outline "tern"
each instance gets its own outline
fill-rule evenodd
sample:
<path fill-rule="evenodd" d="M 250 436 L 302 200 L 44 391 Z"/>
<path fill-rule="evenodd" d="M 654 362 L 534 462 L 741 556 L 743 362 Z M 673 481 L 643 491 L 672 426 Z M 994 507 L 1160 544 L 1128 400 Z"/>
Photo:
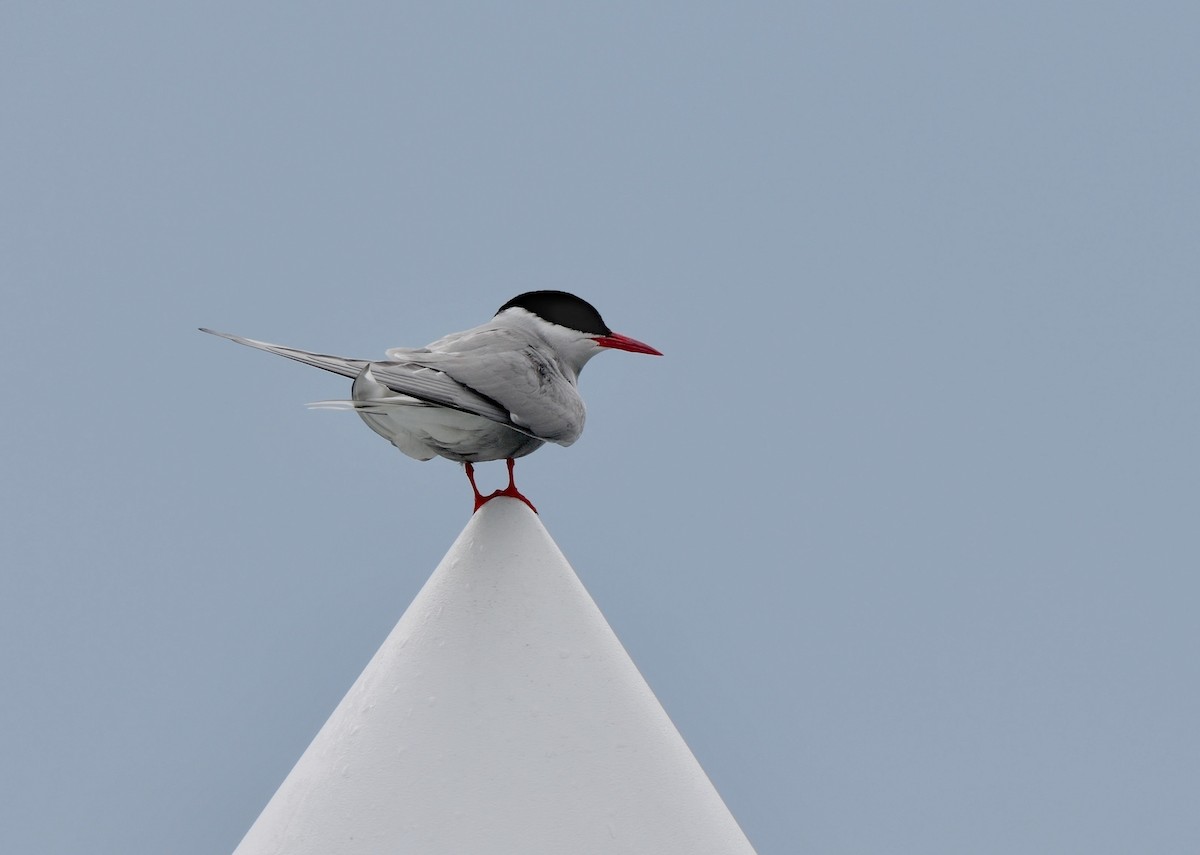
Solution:
<path fill-rule="evenodd" d="M 661 352 L 649 345 L 611 330 L 591 303 L 563 291 L 543 290 L 524 293 L 506 302 L 488 323 L 443 337 L 422 348 L 393 348 L 386 351 L 387 361 L 370 361 L 315 353 L 201 328 L 205 332 L 354 379 L 349 400 L 318 402 L 309 406 L 355 410 L 367 425 L 407 456 L 423 461 L 439 457 L 463 463 L 474 493 L 476 511 L 492 498 L 507 496 L 519 499 L 536 512 L 532 503 L 516 489 L 513 468 L 515 459 L 530 454 L 548 442 L 568 447 L 581 436 L 586 409 L 577 387 L 579 372 L 592 357 L 608 349 L 661 356 Z M 473 463 L 506 459 L 509 486 L 484 497 L 476 486 Z"/>

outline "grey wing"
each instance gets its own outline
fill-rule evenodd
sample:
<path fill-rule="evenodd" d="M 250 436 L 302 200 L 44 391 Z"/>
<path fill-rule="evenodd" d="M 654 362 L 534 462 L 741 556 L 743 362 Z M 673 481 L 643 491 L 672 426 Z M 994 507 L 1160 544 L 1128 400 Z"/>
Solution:
<path fill-rule="evenodd" d="M 263 342 L 205 328 L 200 328 L 200 331 L 224 338 L 234 342 L 278 355 L 351 378 L 357 377 L 368 363 L 366 360 L 361 360 L 309 352 Z"/>
<path fill-rule="evenodd" d="M 577 439 L 583 428 L 585 409 L 574 382 L 566 375 L 556 359 L 542 347 L 517 331 L 500 329 L 475 330 L 469 341 L 455 344 L 460 348 L 449 352 L 433 352 L 420 358 L 424 363 L 437 369 L 459 384 L 494 402 L 503 409 L 509 422 L 532 436 L 562 445 L 569 445 Z"/>
<path fill-rule="evenodd" d="M 459 382 L 443 370 L 413 361 L 390 361 L 370 363 L 370 374 L 373 379 L 395 392 L 432 404 L 480 416 L 536 438 L 541 438 L 526 426 L 514 422 L 506 408 L 495 400 L 466 385 Z"/>
<path fill-rule="evenodd" d="M 563 379 L 569 390 L 565 407 L 555 403 L 555 395 L 534 395 L 549 368 L 534 366 L 529 356 L 510 351 L 497 353 L 483 360 L 473 353 L 432 353 L 419 349 L 412 349 L 412 360 L 372 362 L 309 352 L 201 328 L 205 332 L 351 378 L 357 378 L 369 364 L 375 380 L 393 391 L 432 404 L 480 416 L 532 437 L 567 445 L 574 441 L 582 427 L 582 404 L 572 386 Z M 573 394 L 578 413 L 572 409 L 570 399 Z"/>

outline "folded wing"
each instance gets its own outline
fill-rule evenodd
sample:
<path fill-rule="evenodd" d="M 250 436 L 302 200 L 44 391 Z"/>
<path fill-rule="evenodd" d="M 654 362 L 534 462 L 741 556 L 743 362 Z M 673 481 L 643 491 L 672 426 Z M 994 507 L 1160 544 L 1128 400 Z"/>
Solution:
<path fill-rule="evenodd" d="M 430 345 L 428 351 L 405 354 L 397 349 L 388 353 L 395 358 L 410 360 L 442 373 L 459 385 L 495 403 L 504 410 L 508 422 L 529 435 L 562 445 L 571 445 L 583 431 L 585 407 L 576 387 L 574 377 L 566 374 L 560 362 L 546 346 L 522 331 L 502 328 L 476 328 L 470 335 L 448 338 Z"/>
<path fill-rule="evenodd" d="M 563 427 L 553 418 L 542 418 L 532 417 L 527 420 L 520 414 L 531 409 L 529 378 L 509 384 L 502 383 L 505 363 L 510 364 L 528 374 L 530 370 L 529 360 L 513 359 L 513 354 L 502 354 L 494 365 L 471 368 L 479 360 L 477 355 L 435 353 L 423 350 L 413 350 L 407 354 L 398 349 L 390 353 L 398 356 L 407 355 L 407 359 L 376 362 L 315 353 L 202 328 L 201 331 L 351 378 L 357 378 L 369 364 L 373 379 L 395 392 L 431 404 L 479 416 L 535 438 L 568 444 L 578 435 L 578 430 L 565 443 Z M 499 391 L 517 407 L 510 407 L 510 401 L 500 401 L 467 382 L 461 382 L 454 373 L 476 376 L 485 387 Z M 345 402 L 356 408 L 367 408 L 388 402 Z"/>

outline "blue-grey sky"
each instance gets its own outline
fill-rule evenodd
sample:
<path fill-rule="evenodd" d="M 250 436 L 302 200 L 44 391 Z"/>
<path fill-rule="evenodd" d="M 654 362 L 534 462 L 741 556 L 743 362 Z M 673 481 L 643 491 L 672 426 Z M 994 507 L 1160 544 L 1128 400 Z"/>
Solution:
<path fill-rule="evenodd" d="M 214 853 L 232 849 L 468 519 L 469 486 L 454 464 L 407 460 L 349 414 L 305 411 L 304 402 L 345 395 L 344 380 L 199 334 L 197 325 L 360 358 L 480 323 L 521 290 L 562 287 L 595 302 L 613 328 L 659 346 L 663 359 L 606 354 L 582 374 L 589 426 L 575 447 L 544 449 L 518 465 L 519 481 L 760 853 L 1193 853 L 1200 845 L 1200 452 L 1200 65 L 1195 52 L 1200 15 L 1193 3 L 149 3 L 7 3 L 0 12 L 0 289 L 2 591 L 0 595 L 0 850 L 33 853 Z"/>

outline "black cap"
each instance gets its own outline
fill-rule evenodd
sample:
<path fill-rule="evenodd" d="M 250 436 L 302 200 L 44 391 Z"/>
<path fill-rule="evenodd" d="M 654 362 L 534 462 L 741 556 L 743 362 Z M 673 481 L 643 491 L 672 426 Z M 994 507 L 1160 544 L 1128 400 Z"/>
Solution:
<path fill-rule="evenodd" d="M 508 301 L 498 310 L 497 314 L 514 307 L 522 308 L 551 323 L 592 335 L 611 335 L 612 331 L 604 322 L 599 313 L 593 306 L 584 300 L 567 292 L 551 290 L 544 290 L 524 293 Z"/>

